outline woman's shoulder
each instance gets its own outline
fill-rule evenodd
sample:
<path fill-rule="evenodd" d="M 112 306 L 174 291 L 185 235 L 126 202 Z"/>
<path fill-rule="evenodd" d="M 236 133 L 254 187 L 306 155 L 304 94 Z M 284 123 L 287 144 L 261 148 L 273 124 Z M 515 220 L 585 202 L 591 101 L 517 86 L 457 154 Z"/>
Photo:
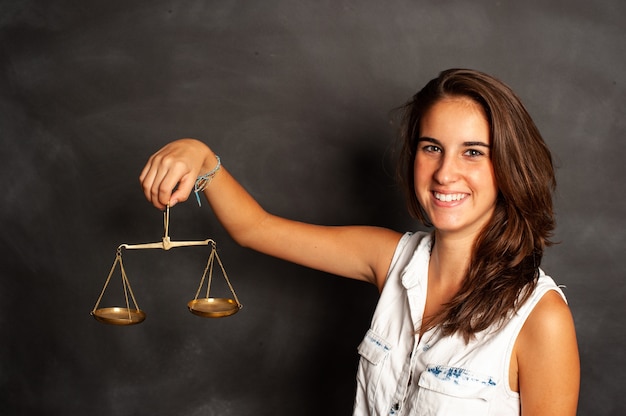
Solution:
<path fill-rule="evenodd" d="M 531 340 L 538 336 L 553 336 L 551 335 L 557 333 L 563 328 L 568 328 L 568 324 L 573 324 L 572 316 L 565 296 L 560 286 L 558 286 L 552 278 L 540 270 L 539 278 L 533 292 L 527 302 L 527 304 L 522 306 L 522 309 L 527 308 L 527 316 L 519 336 L 523 338 L 527 337 Z"/>
<path fill-rule="evenodd" d="M 404 233 L 397 243 L 393 257 L 392 265 L 399 263 L 401 263 L 405 265 L 414 260 L 419 252 L 425 252 L 430 253 L 432 242 L 431 234 L 423 231 L 419 231 L 415 232 L 408 232 Z"/>
<path fill-rule="evenodd" d="M 564 294 L 560 286 L 557 285 L 552 278 L 541 272 L 535 291 L 531 298 L 532 303 L 530 312 L 524 324 L 520 336 L 531 340 L 537 337 L 552 337 L 556 335 L 560 337 L 563 330 L 573 330 L 573 320 L 571 312 Z"/>
<path fill-rule="evenodd" d="M 418 231 L 416 232 L 406 232 L 400 237 L 397 243 L 390 263 L 384 275 L 384 279 L 380 281 L 379 289 L 381 290 L 388 279 L 391 275 L 395 275 L 399 278 L 406 270 L 412 267 L 419 267 L 419 264 L 427 262 L 430 255 L 432 240 L 430 232 Z"/>

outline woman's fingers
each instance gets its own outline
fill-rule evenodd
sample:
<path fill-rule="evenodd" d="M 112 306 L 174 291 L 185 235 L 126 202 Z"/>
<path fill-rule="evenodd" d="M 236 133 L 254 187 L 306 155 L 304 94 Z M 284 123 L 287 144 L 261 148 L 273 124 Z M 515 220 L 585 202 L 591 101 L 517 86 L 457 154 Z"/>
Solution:
<path fill-rule="evenodd" d="M 159 209 L 163 209 L 168 205 L 173 206 L 178 203 L 186 201 L 192 191 L 198 173 L 206 156 L 203 150 L 208 148 L 198 140 L 182 139 L 168 144 L 151 156 L 142 171 L 139 178 L 146 199 Z"/>

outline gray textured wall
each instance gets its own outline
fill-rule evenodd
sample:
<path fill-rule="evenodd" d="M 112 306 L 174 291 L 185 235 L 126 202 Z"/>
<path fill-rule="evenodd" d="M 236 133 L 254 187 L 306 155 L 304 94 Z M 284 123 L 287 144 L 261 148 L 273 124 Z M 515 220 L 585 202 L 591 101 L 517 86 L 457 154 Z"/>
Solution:
<path fill-rule="evenodd" d="M 321 1 L 69 1 L 0 1 L 1 276 L 0 281 L 0 413 L 10 415 L 150 415 L 285 415 L 350 414 L 352 404 L 358 344 L 368 326 L 377 296 L 373 287 L 307 270 L 238 248 L 212 218 L 209 208 L 191 201 L 173 209 L 169 234 L 176 239 L 214 238 L 244 310 L 224 320 L 201 319 L 188 313 L 185 303 L 193 297 L 208 254 L 207 248 L 124 252 L 125 267 L 139 303 L 149 316 L 139 327 L 110 327 L 89 317 L 120 243 L 158 241 L 163 234 L 162 215 L 144 200 L 136 179 L 147 157 L 165 142 L 183 136 L 201 137 L 221 155 L 225 164 L 269 210 L 292 218 L 330 224 L 367 223 L 408 230 L 419 227 L 408 217 L 391 175 L 390 148 L 395 137 L 388 113 L 445 67 L 471 67 L 496 75 L 517 90 L 552 148 L 558 164 L 558 245 L 548 250 L 543 266 L 566 290 L 576 321 L 582 360 L 581 415 L 625 415 L 626 349 L 624 177 L 626 82 L 626 3 L 620 0 L 596 1 Z"/>

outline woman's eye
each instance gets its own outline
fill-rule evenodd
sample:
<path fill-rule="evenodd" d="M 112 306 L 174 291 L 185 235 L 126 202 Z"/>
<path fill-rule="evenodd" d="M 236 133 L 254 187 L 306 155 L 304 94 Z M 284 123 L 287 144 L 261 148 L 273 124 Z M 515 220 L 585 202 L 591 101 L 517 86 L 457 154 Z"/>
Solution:
<path fill-rule="evenodd" d="M 484 155 L 484 153 L 478 150 L 474 149 L 469 149 L 464 153 L 468 156 L 472 157 L 476 157 Z"/>
<path fill-rule="evenodd" d="M 436 153 L 441 152 L 441 150 L 438 146 L 432 145 L 427 145 L 422 148 L 425 152 L 432 153 Z"/>

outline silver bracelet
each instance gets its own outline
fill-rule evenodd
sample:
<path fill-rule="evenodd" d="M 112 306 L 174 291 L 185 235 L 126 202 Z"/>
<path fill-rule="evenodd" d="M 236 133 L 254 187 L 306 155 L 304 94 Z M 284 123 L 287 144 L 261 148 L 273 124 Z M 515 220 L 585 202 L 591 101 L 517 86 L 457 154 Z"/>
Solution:
<path fill-rule="evenodd" d="M 217 163 L 216 167 L 204 175 L 198 176 L 195 182 L 193 191 L 194 191 L 199 206 L 201 206 L 201 202 L 199 194 L 201 192 L 208 186 L 215 176 L 221 167 L 221 161 L 219 156 L 215 154 L 216 160 L 217 158 Z"/>

